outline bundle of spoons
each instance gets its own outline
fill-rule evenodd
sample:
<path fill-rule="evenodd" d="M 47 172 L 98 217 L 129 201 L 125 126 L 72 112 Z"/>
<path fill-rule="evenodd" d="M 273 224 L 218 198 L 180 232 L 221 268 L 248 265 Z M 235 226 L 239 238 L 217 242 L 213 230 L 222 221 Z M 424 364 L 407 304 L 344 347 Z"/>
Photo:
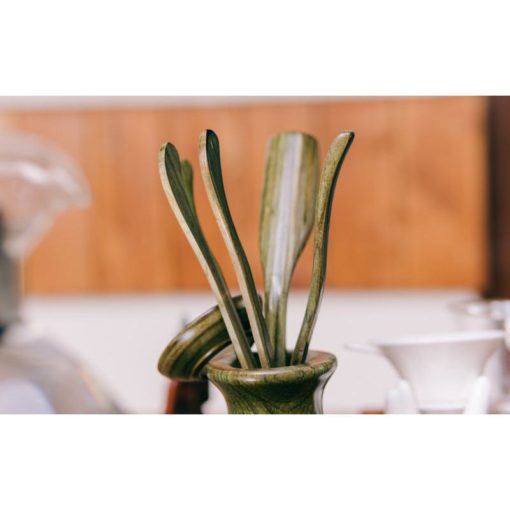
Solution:
<path fill-rule="evenodd" d="M 218 138 L 212 130 L 204 130 L 199 138 L 199 159 L 202 178 L 211 208 L 225 243 L 236 275 L 241 295 L 232 297 L 220 267 L 208 244 L 197 215 L 193 191 L 193 171 L 189 162 L 181 159 L 176 148 L 168 142 L 161 147 L 159 165 L 161 181 L 169 203 L 208 280 L 217 302 L 215 307 L 185 327 L 170 343 L 161 356 L 158 367 L 161 373 L 172 378 L 193 379 L 204 377 L 206 364 L 227 346 L 232 348 L 240 368 L 247 370 L 262 369 L 266 370 L 305 363 L 324 288 L 326 272 L 328 237 L 334 191 L 341 167 L 354 138 L 354 132 L 342 132 L 332 141 L 319 177 L 318 144 L 312 136 L 298 132 L 277 133 L 269 142 L 260 220 L 260 253 L 264 278 L 263 300 L 258 294 L 248 259 L 236 229 L 230 210 L 223 182 Z M 291 353 L 286 351 L 286 316 L 288 295 L 294 269 L 313 228 L 314 232 L 312 278 L 305 314 L 295 347 Z"/>

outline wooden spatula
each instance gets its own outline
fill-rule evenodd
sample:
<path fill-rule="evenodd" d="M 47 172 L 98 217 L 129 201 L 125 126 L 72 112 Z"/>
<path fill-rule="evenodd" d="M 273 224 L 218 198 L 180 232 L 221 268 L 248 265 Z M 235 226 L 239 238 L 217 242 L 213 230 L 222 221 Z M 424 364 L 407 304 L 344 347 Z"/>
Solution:
<path fill-rule="evenodd" d="M 286 361 L 286 316 L 289 287 L 295 266 L 308 238 L 313 225 L 318 171 L 318 152 L 317 141 L 312 136 L 298 132 L 284 132 L 273 136 L 269 142 L 266 165 L 260 224 L 260 252 L 265 286 L 264 313 L 271 341 L 275 351 L 276 366 L 284 366 Z"/>
<path fill-rule="evenodd" d="M 254 357 L 222 272 L 208 245 L 199 223 L 193 198 L 192 181 L 192 169 L 190 163 L 181 164 L 178 152 L 172 144 L 167 143 L 160 149 L 159 168 L 162 185 L 170 205 L 200 263 L 206 275 L 217 300 L 219 308 L 240 364 L 244 368 L 256 368 L 256 363 Z"/>
<path fill-rule="evenodd" d="M 326 274 L 328 239 L 333 197 L 337 180 L 342 164 L 354 138 L 354 132 L 342 132 L 333 141 L 326 157 L 320 179 L 315 217 L 312 278 L 306 310 L 292 359 L 292 364 L 300 364 L 305 362 L 311 337 L 322 298 Z"/>

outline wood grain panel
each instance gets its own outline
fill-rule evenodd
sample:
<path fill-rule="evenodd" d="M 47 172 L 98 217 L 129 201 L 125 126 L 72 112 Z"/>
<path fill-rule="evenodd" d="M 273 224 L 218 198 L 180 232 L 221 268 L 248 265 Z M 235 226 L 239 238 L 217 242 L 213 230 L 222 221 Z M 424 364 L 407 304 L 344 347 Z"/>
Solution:
<path fill-rule="evenodd" d="M 319 138 L 322 159 L 332 138 L 341 130 L 353 129 L 357 136 L 339 179 L 332 218 L 328 283 L 330 287 L 424 287 L 462 286 L 483 289 L 487 279 L 486 228 L 486 102 L 485 98 L 408 98 L 274 104 L 229 107 L 74 111 L 13 112 L 0 114 L 0 124 L 39 134 L 61 147 L 81 164 L 91 185 L 95 203 L 88 209 L 63 214 L 26 264 L 26 289 L 33 293 L 129 291 L 159 291 L 175 289 L 205 289 L 208 285 L 170 210 L 160 186 L 157 169 L 159 144 L 170 140 L 195 167 L 197 206 L 207 236 L 231 286 L 236 280 L 198 175 L 197 147 L 199 131 L 207 127 L 216 131 L 221 141 L 225 184 L 233 215 L 260 285 L 261 273 L 258 251 L 259 205 L 267 139 L 279 130 L 304 130 Z M 294 284 L 299 287 L 309 283 L 311 250 L 307 248 L 296 270 Z"/>

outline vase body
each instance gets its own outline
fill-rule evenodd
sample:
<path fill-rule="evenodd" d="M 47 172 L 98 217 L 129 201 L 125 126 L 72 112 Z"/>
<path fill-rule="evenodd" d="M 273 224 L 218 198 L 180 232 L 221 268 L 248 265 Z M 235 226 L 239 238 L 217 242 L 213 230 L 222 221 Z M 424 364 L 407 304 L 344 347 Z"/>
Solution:
<path fill-rule="evenodd" d="M 247 370 L 236 367 L 236 356 L 231 352 L 220 355 L 208 363 L 207 372 L 207 378 L 222 392 L 227 404 L 229 414 L 323 414 L 322 401 L 324 388 L 336 367 L 336 358 L 333 354 L 317 351 L 309 351 L 306 364 L 266 369 Z"/>

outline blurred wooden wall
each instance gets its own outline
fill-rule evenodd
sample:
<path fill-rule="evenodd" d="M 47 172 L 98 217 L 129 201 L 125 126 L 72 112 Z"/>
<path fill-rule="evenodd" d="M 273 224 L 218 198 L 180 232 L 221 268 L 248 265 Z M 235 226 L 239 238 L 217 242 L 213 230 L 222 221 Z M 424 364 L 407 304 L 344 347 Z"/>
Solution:
<path fill-rule="evenodd" d="M 483 289 L 487 279 L 486 228 L 486 102 L 485 98 L 412 98 L 246 105 L 231 107 L 52 111 L 24 111 L 0 113 L 0 126 L 16 128 L 40 135 L 61 147 L 80 163 L 91 185 L 94 201 L 90 209 L 70 211 L 61 216 L 26 264 L 26 289 L 32 293 L 155 291 L 207 288 L 206 280 L 168 206 L 159 181 L 157 166 L 159 146 L 169 140 L 194 164 L 198 209 L 210 244 L 225 271 L 228 282 L 235 287 L 235 276 L 206 201 L 198 170 L 197 141 L 200 130 L 211 127 L 220 137 L 225 184 L 236 224 L 260 285 L 261 275 L 258 252 L 259 207 L 267 138 L 279 130 L 304 130 L 319 138 L 322 159 L 332 138 L 341 130 L 353 129 L 357 136 L 344 165 L 335 196 L 329 250 L 328 287 L 430 287 L 461 286 Z M 303 287 L 309 281 L 311 250 L 307 249 L 295 273 L 294 284 Z"/>

